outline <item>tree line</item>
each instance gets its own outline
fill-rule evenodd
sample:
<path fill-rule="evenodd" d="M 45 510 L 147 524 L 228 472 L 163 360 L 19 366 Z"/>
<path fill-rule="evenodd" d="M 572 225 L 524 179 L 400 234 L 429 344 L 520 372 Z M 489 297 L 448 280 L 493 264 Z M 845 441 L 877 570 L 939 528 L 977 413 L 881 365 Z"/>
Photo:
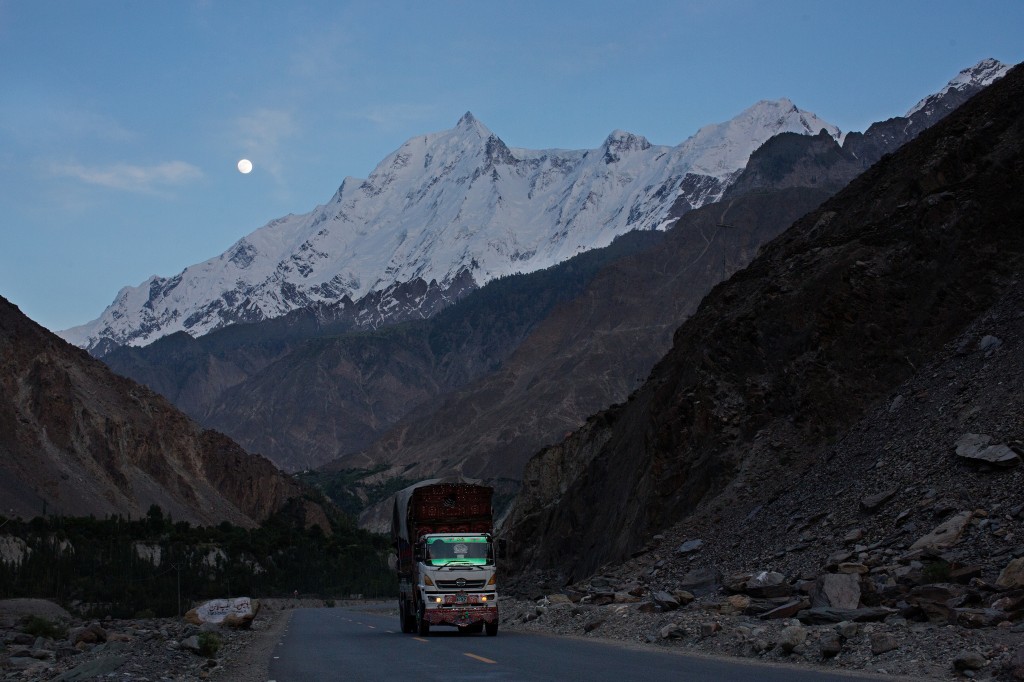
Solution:
<path fill-rule="evenodd" d="M 209 599 L 242 596 L 260 598 L 292 595 L 296 592 L 326 599 L 345 598 L 357 593 L 367 597 L 390 597 L 397 593 L 396 580 L 388 567 L 389 539 L 357 528 L 350 518 L 340 516 L 330 519 L 331 528 L 305 527 L 299 504 L 289 505 L 252 530 L 225 522 L 213 527 L 193 526 L 183 521 L 174 521 L 155 505 L 141 519 L 50 516 L 25 520 L 0 518 L 0 538 L 19 538 L 27 547 L 22 556 L 0 560 L 0 598 L 32 597 L 49 599 L 85 616 L 98 617 L 108 615 L 118 618 L 179 615 L 195 604 Z"/>

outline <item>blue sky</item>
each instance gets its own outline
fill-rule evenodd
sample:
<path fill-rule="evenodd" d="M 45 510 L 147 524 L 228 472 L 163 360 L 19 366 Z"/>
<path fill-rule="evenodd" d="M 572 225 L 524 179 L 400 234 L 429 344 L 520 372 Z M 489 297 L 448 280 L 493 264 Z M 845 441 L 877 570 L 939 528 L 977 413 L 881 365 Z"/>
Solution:
<path fill-rule="evenodd" d="M 655 144 L 678 144 L 707 123 L 725 121 L 758 100 L 785 97 L 845 130 L 862 130 L 873 121 L 901 114 L 963 69 L 988 56 L 1013 64 L 1024 60 L 1024 1 L 898 0 L 856 2 L 723 0 L 692 2 L 529 2 L 384 2 L 96 1 L 0 0 L 0 293 L 42 325 L 57 330 L 95 319 L 124 285 L 137 285 L 151 275 L 169 276 L 213 256 L 272 219 L 326 203 L 346 176 L 366 177 L 380 160 L 413 135 L 451 128 L 468 109 L 513 148 L 594 148 L 617 127 L 644 135 Z M 240 175 L 235 163 L 245 156 L 254 162 L 252 174 Z"/>

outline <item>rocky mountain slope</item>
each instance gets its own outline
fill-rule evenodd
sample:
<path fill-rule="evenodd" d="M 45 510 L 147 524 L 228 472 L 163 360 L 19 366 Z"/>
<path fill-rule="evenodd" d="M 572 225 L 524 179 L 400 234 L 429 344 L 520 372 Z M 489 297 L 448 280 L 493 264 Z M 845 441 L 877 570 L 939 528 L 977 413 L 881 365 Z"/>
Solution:
<path fill-rule="evenodd" d="M 879 592 L 926 560 L 945 562 L 947 570 L 976 565 L 975 574 L 994 583 L 1019 548 L 1020 516 L 1020 395 L 1014 388 L 1023 364 L 1014 339 L 1021 322 L 1021 277 L 1024 272 L 1024 68 L 1018 67 L 935 126 L 884 159 L 765 248 L 749 267 L 714 289 L 674 337 L 673 348 L 626 403 L 594 415 L 581 430 L 531 459 L 508 531 L 521 569 L 551 569 L 564 584 L 588 576 L 605 564 L 650 551 L 651 534 L 676 524 L 673 539 L 701 540 L 694 564 L 746 571 L 771 568 L 792 576 L 828 565 L 828 554 L 844 549 L 871 572 Z M 663 552 L 673 580 L 688 572 L 693 545 L 681 553 Z M 985 463 L 973 455 L 991 445 L 1004 461 Z M 968 433 L 983 436 L 984 447 L 969 444 Z"/>
<path fill-rule="evenodd" d="M 671 345 L 671 333 L 695 308 L 712 286 L 748 264 L 759 248 L 828 196 L 827 192 L 800 188 L 747 196 L 725 205 L 715 204 L 687 213 L 660 243 L 633 255 L 606 265 L 581 294 L 551 311 L 496 370 L 446 395 L 439 404 L 410 413 L 365 451 L 333 462 L 324 469 L 352 467 L 375 468 L 385 464 L 415 479 L 452 471 L 471 477 L 518 479 L 526 460 L 543 446 L 558 441 L 611 401 L 623 400 L 645 379 L 650 369 Z"/>
<path fill-rule="evenodd" d="M 280 466 L 293 470 L 312 467 L 366 447 L 411 410 L 494 370 L 553 308 L 578 295 L 604 264 L 663 240 L 663 233 L 647 231 L 627 235 L 605 248 L 592 250 L 560 265 L 539 272 L 497 280 L 468 295 L 463 301 L 428 320 L 361 333 L 339 333 L 337 325 L 322 322 L 306 310 L 257 325 L 236 325 L 194 340 L 181 332 L 142 348 L 121 347 L 103 359 L 115 370 L 153 387 L 206 425 L 231 433 L 251 450 L 268 453 Z"/>
<path fill-rule="evenodd" d="M 11 303 L 0 297 L 0 496 L 3 500 L 2 515 L 28 517 L 46 514 L 75 516 L 119 514 L 139 518 L 155 503 L 176 520 L 209 525 L 225 521 L 249 527 L 303 492 L 298 485 L 263 458 L 249 454 L 223 434 L 201 428 L 150 389 L 114 374 L 108 367 L 29 320 Z"/>
<path fill-rule="evenodd" d="M 737 179 L 728 187 L 722 201 L 684 214 L 663 241 L 650 249 L 608 265 L 582 294 L 554 311 L 498 370 L 448 395 L 438 407 L 412 412 L 365 452 L 334 462 L 327 468 L 388 465 L 411 479 L 453 470 L 472 477 L 518 477 L 527 458 L 543 446 L 556 442 L 603 406 L 624 400 L 669 347 L 671 332 L 690 315 L 710 288 L 750 262 L 761 246 L 849 182 L 871 164 L 953 110 L 962 100 L 934 96 L 913 108 L 910 118 L 899 117 L 874 125 L 856 139 L 848 135 L 842 146 L 824 130 L 820 135 L 778 134 L 755 151 Z M 973 82 L 972 95 L 991 77 L 1005 73 L 1006 67 L 988 59 L 956 76 L 946 90 L 958 83 Z M 867 146 L 850 140 L 880 138 L 879 128 L 889 129 L 884 146 Z"/>
<path fill-rule="evenodd" d="M 726 201 L 696 209 L 683 197 L 671 210 L 677 221 L 662 240 L 642 246 L 635 235 L 614 245 L 615 254 L 584 253 L 552 270 L 500 279 L 488 294 L 465 298 L 435 321 L 347 337 L 351 324 L 326 318 L 322 309 L 298 311 L 260 324 L 234 325 L 194 340 L 180 332 L 144 348 L 122 348 L 104 358 L 113 368 L 156 389 L 207 426 L 219 429 L 289 469 L 317 466 L 344 455 L 333 467 L 390 468 L 391 475 L 431 475 L 440 471 L 517 478 L 525 458 L 579 426 L 591 413 L 624 399 L 669 347 L 671 334 L 715 283 L 744 266 L 763 244 L 921 127 L 915 119 L 898 118 L 886 123 L 892 130 L 878 148 L 851 147 L 852 134 L 840 146 L 827 131 L 816 136 L 784 132 L 755 151 L 741 174 L 726 191 Z M 913 114 L 935 120 L 946 109 L 941 98 Z M 877 139 L 875 124 L 862 137 Z M 981 77 L 961 74 L 955 82 Z"/>
<path fill-rule="evenodd" d="M 773 135 L 784 132 L 841 134 L 835 127 L 783 99 L 759 102 L 725 123 L 706 126 L 676 147 L 652 145 L 642 137 L 616 129 L 597 150 L 513 150 L 468 112 L 452 130 L 412 138 L 382 161 L 366 181 L 347 177 L 332 199 L 309 213 L 277 219 L 238 241 L 227 252 L 168 278 L 154 276 L 137 287 L 125 287 L 96 321 L 62 332 L 63 337 L 81 347 L 106 351 L 112 344 L 143 345 L 180 330 L 196 337 L 227 325 L 275 318 L 301 308 L 327 306 L 332 317 L 346 319 L 360 329 L 372 329 L 386 321 L 429 316 L 443 297 L 457 298 L 467 274 L 477 286 L 509 274 L 546 268 L 589 249 L 604 246 L 626 231 L 660 227 L 672 203 L 693 208 L 716 199 L 755 148 Z M 394 289 L 411 285 L 429 287 L 429 294 L 417 299 L 391 295 Z"/>

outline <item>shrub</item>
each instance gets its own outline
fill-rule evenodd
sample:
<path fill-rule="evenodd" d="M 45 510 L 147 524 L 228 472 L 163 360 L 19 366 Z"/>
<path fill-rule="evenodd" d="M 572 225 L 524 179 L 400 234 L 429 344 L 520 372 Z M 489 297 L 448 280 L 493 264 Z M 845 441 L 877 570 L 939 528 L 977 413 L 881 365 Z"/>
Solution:
<path fill-rule="evenodd" d="M 37 637 L 43 637 L 53 639 L 61 639 L 67 636 L 67 629 L 44 618 L 37 616 L 31 616 L 26 623 L 23 632 Z"/>
<path fill-rule="evenodd" d="M 334 608 L 335 604 L 335 600 L 333 599 L 325 599 L 324 602 L 325 607 L 330 608 Z"/>
<path fill-rule="evenodd" d="M 220 638 L 215 632 L 205 631 L 198 634 L 199 649 L 199 653 L 203 656 L 210 658 L 215 656 L 217 652 L 221 647 L 222 643 Z"/>

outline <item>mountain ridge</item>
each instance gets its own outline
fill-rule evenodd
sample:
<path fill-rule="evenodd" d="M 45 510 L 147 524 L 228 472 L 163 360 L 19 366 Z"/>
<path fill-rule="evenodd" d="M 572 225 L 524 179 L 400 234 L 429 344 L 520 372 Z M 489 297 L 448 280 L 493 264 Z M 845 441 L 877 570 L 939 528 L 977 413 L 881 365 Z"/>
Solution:
<path fill-rule="evenodd" d="M 104 364 L 28 319 L 16 306 L 0 296 L 0 473 L 0 491 L 4 500 L 3 514 L 26 517 L 50 514 L 76 516 L 121 514 L 138 519 L 155 503 L 177 520 L 211 525 L 224 521 L 251 527 L 307 491 L 276 468 L 265 458 L 251 455 L 222 433 L 199 427 L 151 389 L 114 373 Z"/>
<path fill-rule="evenodd" d="M 414 137 L 382 160 L 366 180 L 347 177 L 332 198 L 309 213 L 279 218 L 239 240 L 221 255 L 189 267 L 172 278 L 152 277 L 137 287 L 124 287 L 98 320 L 60 332 L 63 337 L 81 347 L 96 348 L 105 338 L 119 344 L 141 345 L 178 330 L 197 336 L 230 324 L 274 318 L 300 307 L 341 302 L 349 305 L 378 290 L 419 279 L 445 290 L 461 271 L 469 271 L 478 286 L 498 276 L 548 267 L 582 251 L 607 244 L 627 230 L 663 228 L 668 206 L 683 197 L 691 208 L 715 199 L 759 144 L 780 131 L 816 133 L 823 128 L 838 138 L 840 130 L 783 99 L 759 101 L 726 123 L 707 125 L 676 147 L 652 145 L 640 136 L 615 130 L 599 148 L 587 150 L 541 150 L 511 149 L 468 111 L 451 130 Z M 361 322 L 360 328 L 373 328 L 373 322 Z"/>
<path fill-rule="evenodd" d="M 796 500 L 794 486 L 866 414 L 951 347 L 973 343 L 957 339 L 1005 296 L 1017 289 L 1024 262 L 1021 234 L 1024 127 L 1024 67 L 1017 66 L 1000 81 L 861 175 L 771 243 L 751 265 L 714 289 L 675 334 L 673 348 L 627 402 L 592 416 L 581 430 L 531 459 L 509 528 L 521 568 L 554 568 L 570 580 L 593 573 L 604 562 L 621 560 L 639 550 L 650 534 L 700 511 L 705 529 L 726 516 L 741 527 L 780 495 Z M 970 425 L 972 412 L 940 414 L 930 416 L 944 426 L 953 442 Z M 935 463 L 949 447 L 941 442 L 915 445 Z M 945 476 L 942 493 L 955 496 L 956 476 Z M 871 452 L 883 463 L 899 464 L 898 456 Z M 913 469 L 900 479 L 912 486 Z M 955 504 L 979 505 L 973 498 Z M 926 393 L 913 398 L 927 404 Z"/>

